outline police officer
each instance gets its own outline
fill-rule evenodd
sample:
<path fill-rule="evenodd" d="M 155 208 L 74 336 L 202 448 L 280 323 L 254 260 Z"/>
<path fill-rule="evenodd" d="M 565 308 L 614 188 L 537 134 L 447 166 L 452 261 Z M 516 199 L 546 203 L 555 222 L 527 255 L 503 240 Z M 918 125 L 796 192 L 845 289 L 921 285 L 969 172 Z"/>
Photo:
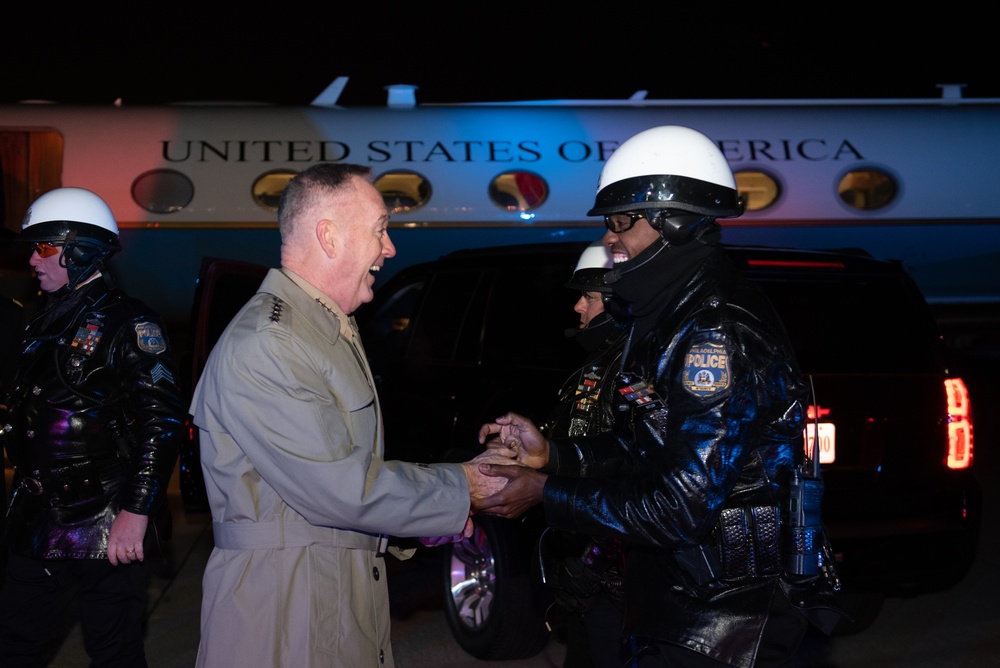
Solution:
<path fill-rule="evenodd" d="M 689 127 L 665 126 L 643 131 L 622 144 L 604 165 L 592 215 L 604 216 L 607 231 L 603 239 L 614 255 L 615 266 L 606 279 L 630 312 L 630 329 L 622 373 L 616 384 L 614 429 L 596 436 L 545 439 L 528 419 L 510 413 L 481 428 L 480 438 L 524 463 L 533 468 L 484 465 L 480 468 L 512 482 L 485 505 L 501 516 L 514 517 L 541 501 L 549 526 L 627 541 L 625 632 L 635 645 L 634 660 L 641 666 L 783 665 L 793 654 L 806 629 L 805 617 L 791 604 L 780 544 L 780 511 L 801 446 L 807 393 L 781 322 L 760 291 L 743 281 L 719 244 L 722 230 L 715 219 L 741 215 L 743 206 L 725 157 L 711 140 Z"/>
<path fill-rule="evenodd" d="M 553 589 L 556 608 L 550 608 L 547 620 L 551 627 L 564 627 L 566 650 L 563 668 L 588 668 L 592 666 L 621 665 L 624 658 L 620 637 L 621 617 L 622 551 L 620 541 L 547 528 L 539 540 L 544 582 Z M 580 315 L 580 325 L 565 332 L 589 353 L 585 362 L 561 390 L 556 408 L 540 428 L 547 437 L 583 436 L 611 429 L 613 417 L 611 401 L 627 328 L 605 308 L 613 294 L 603 278 L 614 265 L 609 248 L 599 238 L 582 251 L 566 287 L 581 292 L 573 310 Z"/>
<path fill-rule="evenodd" d="M 620 358 L 626 327 L 606 310 L 605 305 L 611 298 L 611 288 L 603 282 L 604 277 L 613 266 L 611 253 L 601 240 L 597 240 L 582 251 L 566 288 L 580 291 L 580 296 L 573 308 L 580 316 L 579 327 L 566 330 L 566 334 L 588 352 L 585 362 L 561 390 L 557 407 L 541 429 L 550 436 L 573 436 L 602 431 L 610 427 L 611 417 L 607 403 L 599 404 L 598 399 L 606 395 L 603 391 L 617 372 L 616 363 Z"/>
<path fill-rule="evenodd" d="M 76 587 L 85 646 L 94 666 L 146 666 L 142 633 L 146 586 L 144 540 L 152 518 L 164 503 L 185 413 L 175 381 L 170 348 L 158 315 L 114 286 L 103 270 L 107 259 L 120 249 L 117 224 L 107 204 L 93 192 L 77 188 L 60 188 L 42 195 L 28 208 L 19 239 L 33 245 L 29 262 L 47 299 L 30 320 L 14 368 L 4 383 L 4 446 L 14 467 L 8 524 L 9 562 L 0 601 L 0 666 L 34 666 L 58 618 L 59 604 L 72 585 Z"/>

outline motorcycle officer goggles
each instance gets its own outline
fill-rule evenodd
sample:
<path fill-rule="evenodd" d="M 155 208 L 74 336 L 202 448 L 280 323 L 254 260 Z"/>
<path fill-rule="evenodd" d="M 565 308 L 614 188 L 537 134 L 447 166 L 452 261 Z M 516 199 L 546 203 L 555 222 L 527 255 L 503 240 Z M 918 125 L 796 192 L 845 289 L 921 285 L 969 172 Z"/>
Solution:
<path fill-rule="evenodd" d="M 607 214 L 604 216 L 606 228 L 615 234 L 625 232 L 631 229 L 639 219 L 646 218 L 647 214 L 644 212 L 626 212 L 622 213 Z"/>
<path fill-rule="evenodd" d="M 49 258 L 61 252 L 63 246 L 41 242 L 33 245 L 33 252 L 37 253 L 42 258 Z"/>

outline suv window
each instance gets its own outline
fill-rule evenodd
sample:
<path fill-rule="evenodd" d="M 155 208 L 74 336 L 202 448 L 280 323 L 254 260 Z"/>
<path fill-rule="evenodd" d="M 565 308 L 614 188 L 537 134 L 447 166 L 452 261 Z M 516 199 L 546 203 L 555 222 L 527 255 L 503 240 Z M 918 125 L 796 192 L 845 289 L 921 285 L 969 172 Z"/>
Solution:
<path fill-rule="evenodd" d="M 483 300 L 480 290 L 483 277 L 480 271 L 468 272 L 448 272 L 435 275 L 424 288 L 425 294 L 420 315 L 415 323 L 407 356 L 418 357 L 430 361 L 447 361 L 462 364 L 475 364 L 479 354 L 477 324 L 481 322 L 481 315 L 476 318 L 476 312 L 480 313 Z"/>
<path fill-rule="evenodd" d="M 582 349 L 565 335 L 566 329 L 577 327 L 579 320 L 572 308 L 580 293 L 564 287 L 573 270 L 560 263 L 549 263 L 532 267 L 513 265 L 502 271 L 493 287 L 485 330 L 484 361 L 488 363 L 508 363 L 518 367 L 573 369 L 582 361 Z"/>
<path fill-rule="evenodd" d="M 442 268 L 429 275 L 417 269 L 396 278 L 386 300 L 371 307 L 364 305 L 357 316 L 364 324 L 365 344 L 375 365 L 381 368 L 400 359 L 418 360 L 422 363 L 447 363 L 456 365 L 503 364 L 526 368 L 571 369 L 580 362 L 582 350 L 564 335 L 567 329 L 576 327 L 578 320 L 572 308 L 579 294 L 563 286 L 572 269 L 562 261 L 526 267 L 520 263 L 498 269 Z"/>
<path fill-rule="evenodd" d="M 758 280 L 782 317 L 791 339 L 795 344 L 800 366 L 814 373 L 932 373 L 940 368 L 935 346 L 927 344 L 937 338 L 930 315 L 913 293 L 894 276 L 883 275 L 800 282 Z"/>

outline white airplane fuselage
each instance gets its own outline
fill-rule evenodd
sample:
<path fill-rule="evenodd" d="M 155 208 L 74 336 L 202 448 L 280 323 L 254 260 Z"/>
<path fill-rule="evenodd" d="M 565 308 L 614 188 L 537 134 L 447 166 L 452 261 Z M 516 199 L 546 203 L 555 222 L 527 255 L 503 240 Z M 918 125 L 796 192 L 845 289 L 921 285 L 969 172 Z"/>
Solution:
<path fill-rule="evenodd" d="M 124 251 L 112 261 L 117 279 L 133 293 L 157 306 L 170 322 L 188 319 L 197 274 L 204 257 L 228 257 L 277 266 L 279 247 L 275 211 L 254 201 L 253 185 L 270 172 L 297 172 L 321 160 L 354 162 L 372 167 L 376 176 L 394 171 L 418 173 L 430 188 L 423 206 L 393 213 L 390 233 L 399 254 L 387 262 L 379 281 L 404 266 L 465 247 L 556 240 L 592 240 L 604 233 L 601 219 L 587 218 L 603 163 L 619 144 L 638 132 L 661 124 L 695 127 L 718 143 L 733 170 L 767 173 L 781 190 L 771 206 L 723 222 L 726 242 L 811 248 L 860 248 L 877 257 L 902 261 L 931 303 L 999 303 L 1000 296 L 1000 201 L 994 193 L 1000 150 L 1000 104 L 996 101 L 926 101 L 700 102 L 651 102 L 643 104 L 520 104 L 425 106 L 348 109 L 322 106 L 186 105 L 129 108 L 25 104 L 0 106 L 0 157 L 6 189 L 27 187 L 26 202 L 57 185 L 87 187 L 108 201 L 119 223 Z M 889 205 L 869 210 L 849 206 L 837 191 L 845 173 L 868 167 L 892 176 L 898 189 Z M 499 206 L 490 193 L 491 181 L 507 171 L 537 175 L 546 186 L 545 200 L 531 209 Z M 190 186 L 185 205 L 155 212 L 138 204 L 139 177 L 163 170 Z M 23 136 L 44 137 L 58 148 L 25 163 L 2 142 Z M 7 194 L 7 216 L 17 211 L 16 198 Z M 19 229 L 19 220 L 5 220 L 8 230 Z"/>

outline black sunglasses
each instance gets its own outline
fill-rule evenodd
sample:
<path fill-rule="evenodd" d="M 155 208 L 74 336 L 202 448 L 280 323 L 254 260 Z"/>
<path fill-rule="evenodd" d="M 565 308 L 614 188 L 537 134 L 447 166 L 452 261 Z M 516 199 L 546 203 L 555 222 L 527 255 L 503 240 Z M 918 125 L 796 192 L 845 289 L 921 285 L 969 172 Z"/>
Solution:
<path fill-rule="evenodd" d="M 626 212 L 622 213 L 607 214 L 604 216 L 606 228 L 615 234 L 627 231 L 632 228 L 639 219 L 644 218 L 648 215 L 644 212 Z"/>

